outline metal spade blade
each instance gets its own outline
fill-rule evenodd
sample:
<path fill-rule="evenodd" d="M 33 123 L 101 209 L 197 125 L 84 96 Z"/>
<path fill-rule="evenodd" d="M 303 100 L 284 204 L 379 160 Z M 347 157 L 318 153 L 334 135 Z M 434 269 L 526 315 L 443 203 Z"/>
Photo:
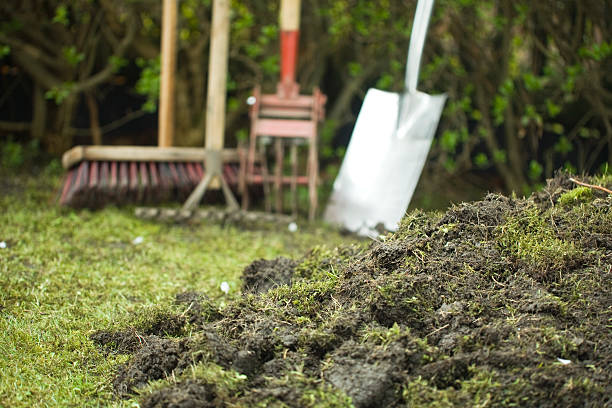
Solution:
<path fill-rule="evenodd" d="M 418 0 L 409 48 L 404 93 L 395 93 L 372 89 L 368 90 L 361 109 L 343 162 L 333 188 L 332 194 L 324 215 L 325 220 L 362 235 L 376 235 L 375 227 L 382 223 L 387 230 L 396 229 L 407 208 L 421 173 L 446 100 L 446 95 L 429 95 L 416 90 L 420 63 L 425 38 L 434 0 Z"/>

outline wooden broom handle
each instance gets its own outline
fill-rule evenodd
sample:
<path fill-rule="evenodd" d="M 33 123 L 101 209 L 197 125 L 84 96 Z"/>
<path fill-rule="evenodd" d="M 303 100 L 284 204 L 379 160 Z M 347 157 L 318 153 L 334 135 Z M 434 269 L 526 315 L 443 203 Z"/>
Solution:
<path fill-rule="evenodd" d="M 213 5 L 208 80 L 208 89 L 206 115 L 206 138 L 205 145 L 206 149 L 215 150 L 222 150 L 224 143 L 225 114 L 227 69 L 228 63 L 230 8 L 230 0 L 214 0 Z"/>
<path fill-rule="evenodd" d="M 281 0 L 280 13 L 280 23 L 281 35 L 280 39 L 281 45 L 281 83 L 294 83 L 296 79 L 297 56 L 298 52 L 299 34 L 300 18 L 301 0 Z"/>
<path fill-rule="evenodd" d="M 177 19 L 178 0 L 163 0 L 162 20 L 161 61 L 161 76 L 159 110 L 159 119 L 158 147 L 169 147 L 173 145 L 174 133 L 174 84 L 176 65 Z"/>

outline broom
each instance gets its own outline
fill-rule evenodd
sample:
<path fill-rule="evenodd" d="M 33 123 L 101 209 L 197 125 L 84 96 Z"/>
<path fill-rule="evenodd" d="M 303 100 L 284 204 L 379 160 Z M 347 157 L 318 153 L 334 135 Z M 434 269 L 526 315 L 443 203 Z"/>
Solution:
<path fill-rule="evenodd" d="M 161 59 L 161 77 L 158 146 L 76 146 L 65 153 L 62 158 L 62 166 L 68 170 L 58 196 L 60 205 L 75 207 L 100 207 L 108 203 L 122 204 L 127 203 L 157 203 L 172 200 L 184 201 L 205 176 L 204 162 L 207 160 L 204 148 L 172 147 L 174 127 L 174 76 L 176 65 L 176 52 L 177 0 L 163 0 Z M 223 149 L 220 153 L 223 177 L 229 185 L 237 187 L 240 182 L 239 155 L 236 149 Z"/>

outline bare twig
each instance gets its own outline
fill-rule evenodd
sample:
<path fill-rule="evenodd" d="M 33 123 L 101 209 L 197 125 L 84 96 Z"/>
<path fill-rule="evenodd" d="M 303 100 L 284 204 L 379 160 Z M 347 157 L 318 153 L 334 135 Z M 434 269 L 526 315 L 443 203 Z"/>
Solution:
<path fill-rule="evenodd" d="M 146 114 L 146 112 L 141 109 L 139 110 L 130 112 L 123 117 L 105 125 L 100 128 L 101 134 L 103 135 L 107 133 L 120 127 L 125 124 Z M 87 129 L 79 128 L 71 128 L 69 131 L 71 135 L 78 136 L 90 136 L 92 133 L 91 128 Z"/>
<path fill-rule="evenodd" d="M 449 324 L 446 324 L 436 329 L 429 333 L 425 336 L 426 338 L 436 333 L 437 332 L 442 330 L 449 326 Z"/>
<path fill-rule="evenodd" d="M 604 187 L 581 182 L 573 178 L 569 178 L 569 180 L 579 185 L 591 188 L 600 190 L 605 192 L 609 194 L 612 194 L 612 190 L 610 190 Z"/>

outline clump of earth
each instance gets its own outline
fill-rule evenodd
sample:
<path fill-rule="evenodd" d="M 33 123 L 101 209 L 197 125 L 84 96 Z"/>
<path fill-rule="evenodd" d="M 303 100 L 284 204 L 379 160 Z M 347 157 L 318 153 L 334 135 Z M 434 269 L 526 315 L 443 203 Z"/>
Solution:
<path fill-rule="evenodd" d="M 443 213 L 412 212 L 404 218 L 398 231 L 365 245 L 331 249 L 315 248 L 301 259 L 255 260 L 243 273 L 243 295 L 220 311 L 203 293 L 179 293 L 174 307 L 182 313 L 161 313 L 126 330 L 98 332 L 91 337 L 106 351 L 131 355 L 117 370 L 113 385 L 119 398 L 137 397 L 141 407 L 215 407 L 236 406 L 319 407 L 442 406 L 600 407 L 612 405 L 612 196 L 598 190 L 577 186 L 561 173 L 541 191 L 524 200 L 491 194 L 481 201 L 455 205 Z"/>

